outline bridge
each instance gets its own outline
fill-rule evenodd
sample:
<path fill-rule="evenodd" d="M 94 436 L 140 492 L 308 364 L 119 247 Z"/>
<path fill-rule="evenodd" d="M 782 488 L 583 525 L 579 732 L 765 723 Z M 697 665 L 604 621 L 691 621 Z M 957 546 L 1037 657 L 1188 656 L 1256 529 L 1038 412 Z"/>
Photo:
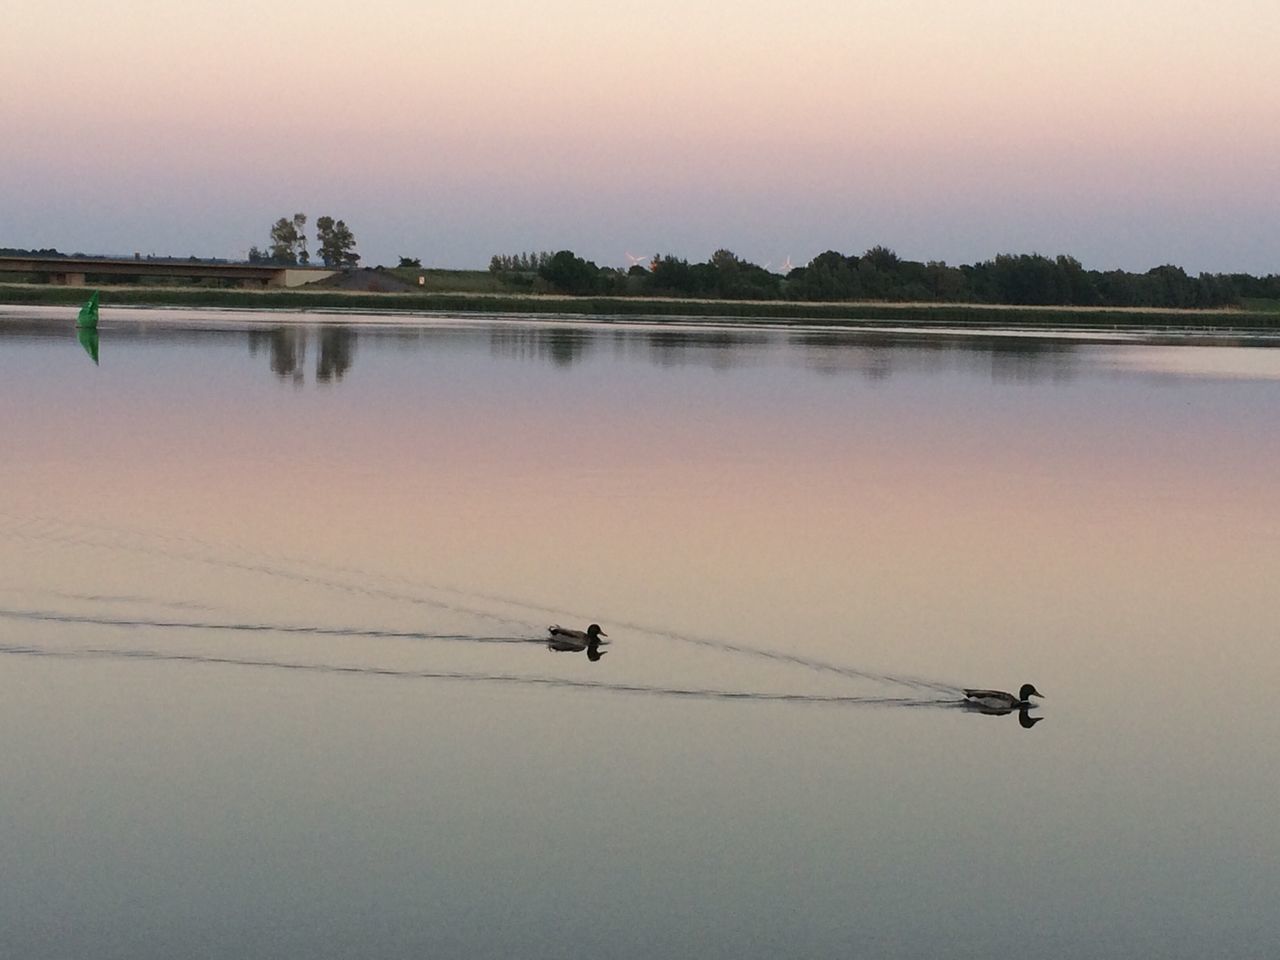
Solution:
<path fill-rule="evenodd" d="M 214 278 L 238 282 L 243 287 L 297 287 L 335 275 L 339 270 L 328 268 L 168 258 L 140 258 L 0 256 L 0 273 L 22 274 L 41 278 L 44 282 L 82 287 L 92 277 L 95 283 L 110 284 L 115 278 L 158 277 L 179 280 Z"/>

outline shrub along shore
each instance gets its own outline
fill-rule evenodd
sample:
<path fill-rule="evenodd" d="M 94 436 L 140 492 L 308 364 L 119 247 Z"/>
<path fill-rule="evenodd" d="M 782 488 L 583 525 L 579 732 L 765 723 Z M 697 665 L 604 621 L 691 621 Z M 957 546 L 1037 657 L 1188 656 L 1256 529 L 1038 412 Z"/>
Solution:
<path fill-rule="evenodd" d="M 164 287 L 133 285 L 101 286 L 103 307 L 120 306 L 412 314 L 565 316 L 641 320 L 656 322 L 684 320 L 750 321 L 842 326 L 875 325 L 940 326 L 1022 329 L 1149 329 L 1250 332 L 1280 334 L 1280 313 L 1270 303 L 1260 308 L 1191 309 L 1015 306 L 965 303 L 815 302 L 492 294 L 436 292 L 378 293 L 299 288 L 255 290 L 202 287 Z M 89 295 L 89 288 L 28 284 L 0 284 L 0 305 L 80 305 Z"/>

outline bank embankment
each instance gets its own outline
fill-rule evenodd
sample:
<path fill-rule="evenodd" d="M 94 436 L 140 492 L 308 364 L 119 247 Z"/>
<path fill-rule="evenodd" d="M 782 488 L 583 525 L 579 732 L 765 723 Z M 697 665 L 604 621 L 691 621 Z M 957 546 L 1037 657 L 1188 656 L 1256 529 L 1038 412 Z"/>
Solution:
<path fill-rule="evenodd" d="M 101 287 L 103 306 L 214 308 L 332 312 L 564 316 L 630 319 L 653 322 L 698 320 L 774 322 L 840 326 L 868 324 L 967 328 L 1216 331 L 1280 334 L 1280 312 L 1251 309 L 1178 310 L 1137 308 L 1047 307 L 944 303 L 747 301 L 422 292 L 386 293 L 324 289 L 278 289 L 256 290 L 126 285 Z M 71 305 L 83 302 L 89 289 L 37 284 L 0 284 L 0 303 L 14 305 Z"/>

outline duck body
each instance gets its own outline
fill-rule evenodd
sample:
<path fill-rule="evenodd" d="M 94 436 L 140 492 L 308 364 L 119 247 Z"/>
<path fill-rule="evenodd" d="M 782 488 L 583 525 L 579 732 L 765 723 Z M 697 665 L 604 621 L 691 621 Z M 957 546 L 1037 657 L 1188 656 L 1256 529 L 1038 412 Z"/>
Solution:
<path fill-rule="evenodd" d="M 996 712 L 1011 712 L 1012 710 L 1031 706 L 1030 696 L 1043 697 L 1032 684 L 1024 684 L 1017 695 L 998 690 L 976 689 L 964 689 L 965 704 L 980 710 Z"/>

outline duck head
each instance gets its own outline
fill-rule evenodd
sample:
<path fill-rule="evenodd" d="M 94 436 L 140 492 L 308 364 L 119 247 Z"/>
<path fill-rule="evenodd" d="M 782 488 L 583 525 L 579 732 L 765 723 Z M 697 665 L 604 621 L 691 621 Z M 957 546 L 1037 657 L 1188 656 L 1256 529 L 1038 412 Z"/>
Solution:
<path fill-rule="evenodd" d="M 1024 703 L 1028 703 L 1031 696 L 1043 698 L 1043 694 L 1039 693 L 1032 684 L 1024 684 L 1019 691 L 1019 700 Z"/>
<path fill-rule="evenodd" d="M 608 635 L 602 631 L 599 625 L 593 623 L 588 626 L 587 633 L 589 640 L 597 640 L 601 637 L 607 637 Z"/>

